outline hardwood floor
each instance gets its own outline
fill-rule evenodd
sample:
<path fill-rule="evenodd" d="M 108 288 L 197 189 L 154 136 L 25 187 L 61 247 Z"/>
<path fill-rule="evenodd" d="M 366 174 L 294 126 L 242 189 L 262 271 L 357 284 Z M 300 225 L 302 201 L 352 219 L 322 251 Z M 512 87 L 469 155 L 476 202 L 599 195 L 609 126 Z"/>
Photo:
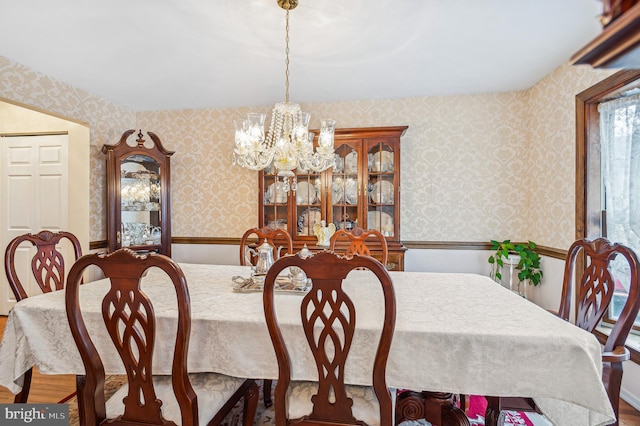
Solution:
<path fill-rule="evenodd" d="M 636 426 L 640 425 L 640 413 L 627 403 L 623 400 L 620 400 L 620 411 L 619 415 L 620 417 L 619 426 Z"/>
<path fill-rule="evenodd" d="M 58 402 L 70 394 L 75 391 L 75 375 L 42 375 L 35 369 L 29 398 L 29 402 L 36 403 L 43 403 Z M 620 402 L 620 426 L 640 426 L 640 413 L 622 399 Z M 14 396 L 7 388 L 0 386 L 0 403 L 9 403 L 13 402 Z M 0 316 L 0 339 L 4 330 L 7 316 Z"/>
<path fill-rule="evenodd" d="M 57 403 L 75 391 L 75 375 L 43 375 L 34 370 L 34 373 L 28 402 L 33 403 Z M 6 388 L 0 385 L 0 403 L 12 403 L 14 400 L 14 395 Z"/>

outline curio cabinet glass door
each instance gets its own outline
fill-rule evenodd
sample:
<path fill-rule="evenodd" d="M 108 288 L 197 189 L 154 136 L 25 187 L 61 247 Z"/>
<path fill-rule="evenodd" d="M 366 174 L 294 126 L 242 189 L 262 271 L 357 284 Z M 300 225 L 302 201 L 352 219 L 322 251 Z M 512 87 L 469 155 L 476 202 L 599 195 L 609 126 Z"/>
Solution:
<path fill-rule="evenodd" d="M 107 208 L 108 247 L 110 252 L 123 247 L 128 247 L 135 251 L 142 252 L 153 251 L 171 256 L 170 200 L 169 196 L 170 172 L 170 156 L 174 153 L 164 149 L 158 136 L 148 131 L 146 140 L 141 130 L 137 135 L 137 139 L 131 136 L 136 130 L 127 130 L 116 145 L 104 145 L 102 150 L 107 156 Z"/>

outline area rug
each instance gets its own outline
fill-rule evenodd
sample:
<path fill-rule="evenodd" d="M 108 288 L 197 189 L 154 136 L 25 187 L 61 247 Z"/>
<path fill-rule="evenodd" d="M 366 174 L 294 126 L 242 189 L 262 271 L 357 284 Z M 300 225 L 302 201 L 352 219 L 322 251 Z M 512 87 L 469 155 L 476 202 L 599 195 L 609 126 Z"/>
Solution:
<path fill-rule="evenodd" d="M 273 425 L 273 409 L 264 407 L 262 400 L 262 389 L 260 389 L 260 400 L 254 423 L 256 425 Z M 75 392 L 62 400 L 58 403 L 67 403 L 69 406 L 69 426 L 79 426 L 79 422 L 77 400 Z M 107 376 L 105 382 L 105 399 L 109 399 L 122 385 L 126 383 L 126 376 Z M 221 426 L 242 426 L 242 411 L 243 413 L 242 400 L 232 410 L 228 416 L 222 421 Z"/>
<path fill-rule="evenodd" d="M 551 426 L 552 424 L 543 416 L 536 413 L 530 413 L 510 411 L 506 411 L 501 413 L 501 425 L 506 426 Z M 487 403 L 485 399 L 481 396 L 472 395 L 469 399 L 469 407 L 467 411 L 467 415 L 472 426 L 484 426 L 484 415 Z M 275 425 L 273 407 L 265 408 L 263 403 L 262 394 L 262 389 L 260 389 L 260 399 L 254 423 L 255 426 L 270 426 Z M 222 421 L 221 426 L 242 426 L 242 400 L 232 410 L 230 414 Z M 105 396 L 107 399 L 116 392 L 118 388 L 126 382 L 125 376 L 107 376 L 105 384 Z M 74 394 L 59 402 L 69 403 L 69 426 L 79 426 L 77 400 Z M 431 424 L 425 421 L 409 421 L 402 424 L 404 426 L 431 426 Z M 273 385 L 275 388 L 275 381 Z"/>
<path fill-rule="evenodd" d="M 73 393 L 62 400 L 60 403 L 67 403 L 69 406 L 69 426 L 79 426 L 78 410 L 77 399 L 75 393 Z M 105 399 L 107 399 L 113 395 L 126 381 L 126 376 L 107 376 L 105 382 Z"/>
<path fill-rule="evenodd" d="M 552 426 L 552 423 L 548 421 L 545 417 L 537 413 L 531 412 L 503 411 L 499 420 L 499 425 L 508 426 Z M 469 406 L 467 410 L 467 415 L 472 426 L 477 426 L 484 425 L 484 416 L 487 405 L 487 401 L 483 396 L 471 395 L 469 399 Z"/>

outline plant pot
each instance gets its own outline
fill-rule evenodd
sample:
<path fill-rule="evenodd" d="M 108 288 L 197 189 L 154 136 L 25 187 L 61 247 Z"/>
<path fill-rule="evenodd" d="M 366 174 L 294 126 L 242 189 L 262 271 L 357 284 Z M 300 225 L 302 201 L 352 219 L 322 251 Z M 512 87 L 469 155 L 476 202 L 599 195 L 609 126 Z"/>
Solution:
<path fill-rule="evenodd" d="M 519 262 L 521 258 L 520 255 L 514 253 L 510 253 L 508 257 L 505 259 L 503 261 L 505 265 L 509 265 L 511 267 L 515 267 Z"/>
<path fill-rule="evenodd" d="M 514 272 L 515 274 L 515 280 L 516 280 L 515 284 L 519 291 L 519 286 L 517 278 L 517 270 L 514 270 L 520 261 L 521 257 L 517 254 L 513 253 L 510 253 L 509 256 L 504 259 L 503 262 L 508 267 L 509 271 L 509 289 L 514 292 Z M 520 294 L 520 291 L 517 292 Z"/>

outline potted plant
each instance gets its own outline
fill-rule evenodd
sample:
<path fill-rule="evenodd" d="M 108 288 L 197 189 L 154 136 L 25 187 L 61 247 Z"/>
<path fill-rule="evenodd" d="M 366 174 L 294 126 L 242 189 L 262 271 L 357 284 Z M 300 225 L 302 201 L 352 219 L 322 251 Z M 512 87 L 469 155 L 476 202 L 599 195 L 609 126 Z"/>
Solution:
<path fill-rule="evenodd" d="M 518 287 L 523 283 L 528 282 L 536 286 L 540 283 L 543 275 L 540 264 L 541 258 L 537 251 L 537 245 L 532 241 L 525 243 L 514 244 L 509 240 L 505 240 L 501 242 L 495 240 L 491 240 L 492 248 L 494 252 L 488 259 L 488 263 L 491 264 L 491 278 L 498 282 L 502 281 L 502 269 L 505 264 L 512 264 L 518 272 Z"/>

